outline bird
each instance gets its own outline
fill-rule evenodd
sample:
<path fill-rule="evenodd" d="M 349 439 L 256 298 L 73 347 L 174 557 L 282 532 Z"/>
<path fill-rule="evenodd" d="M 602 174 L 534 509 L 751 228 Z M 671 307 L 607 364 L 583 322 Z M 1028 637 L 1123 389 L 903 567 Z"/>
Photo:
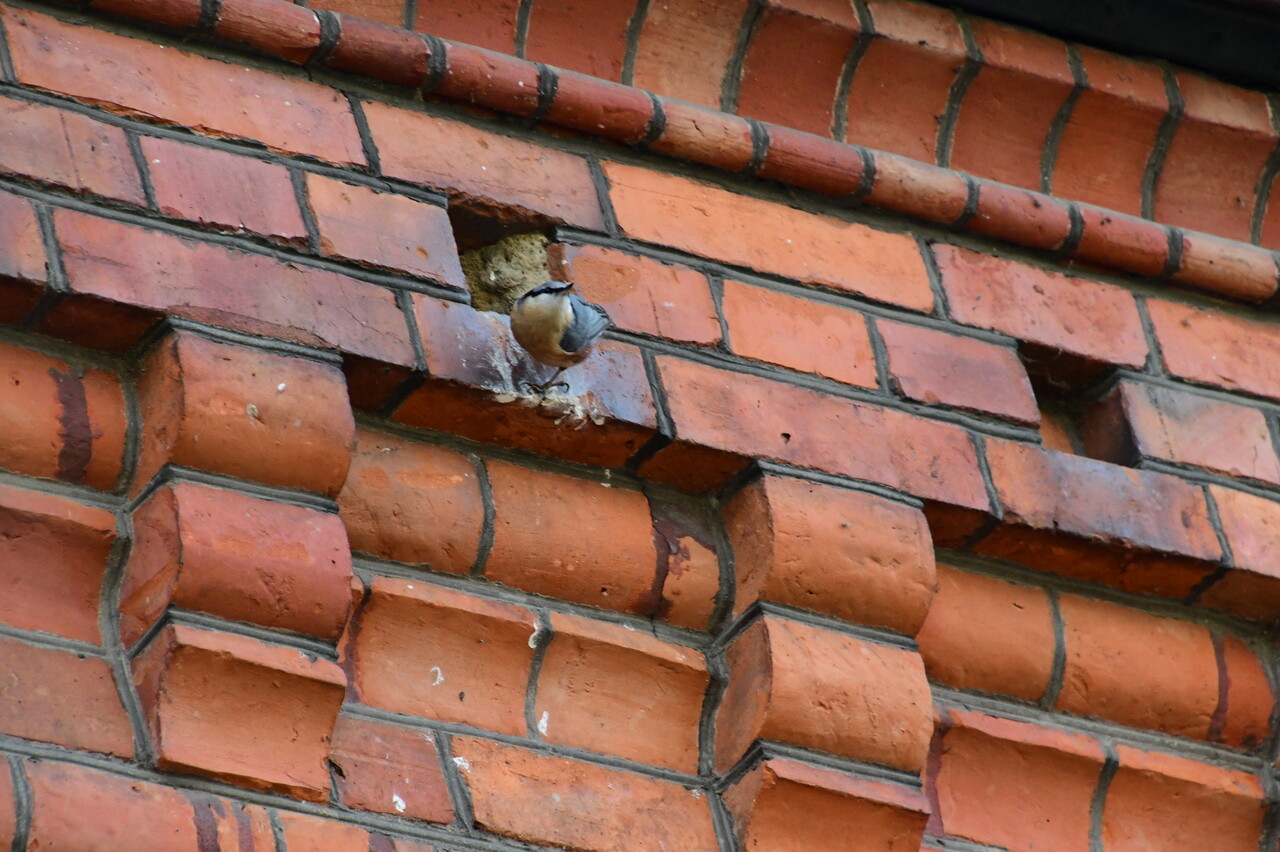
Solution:
<path fill-rule="evenodd" d="M 613 324 L 608 313 L 600 306 L 586 300 L 575 292 L 573 282 L 548 281 L 531 289 L 519 298 L 510 312 L 511 328 L 515 340 L 538 362 L 559 368 L 545 384 L 530 386 L 541 392 L 564 382 L 555 382 L 566 368 L 583 362 L 589 356 L 593 343 Z"/>

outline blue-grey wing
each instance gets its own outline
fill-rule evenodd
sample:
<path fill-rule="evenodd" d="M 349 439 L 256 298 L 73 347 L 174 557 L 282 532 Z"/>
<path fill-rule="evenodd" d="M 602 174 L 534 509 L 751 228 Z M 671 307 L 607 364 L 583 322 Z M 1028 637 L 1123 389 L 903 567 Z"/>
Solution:
<path fill-rule="evenodd" d="M 574 318 L 572 323 L 563 332 L 560 345 L 565 352 L 575 352 L 590 344 L 612 325 L 610 318 L 603 308 L 587 301 L 575 293 L 570 293 L 570 299 Z"/>

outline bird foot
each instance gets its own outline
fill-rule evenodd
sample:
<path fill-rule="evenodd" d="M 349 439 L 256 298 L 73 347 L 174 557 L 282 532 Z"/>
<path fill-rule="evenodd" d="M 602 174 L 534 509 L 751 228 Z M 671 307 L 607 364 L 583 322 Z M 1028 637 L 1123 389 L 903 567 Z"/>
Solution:
<path fill-rule="evenodd" d="M 564 381 L 550 381 L 540 384 L 525 381 L 521 383 L 521 388 L 525 393 L 536 392 L 541 395 L 545 395 L 550 391 L 554 389 L 562 389 L 567 392 L 570 387 L 568 383 Z"/>

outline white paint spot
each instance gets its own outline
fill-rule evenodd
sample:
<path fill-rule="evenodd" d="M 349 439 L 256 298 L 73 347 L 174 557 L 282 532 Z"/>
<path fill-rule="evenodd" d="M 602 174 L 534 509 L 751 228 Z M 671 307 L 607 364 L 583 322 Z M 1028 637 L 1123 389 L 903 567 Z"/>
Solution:
<path fill-rule="evenodd" d="M 549 711 L 544 711 L 537 724 L 537 728 L 540 734 L 544 736 L 547 734 L 549 717 Z"/>
<path fill-rule="evenodd" d="M 555 802 L 559 803 L 563 800 L 560 794 L 556 792 L 552 792 L 552 797 Z"/>
<path fill-rule="evenodd" d="M 277 391 L 279 392 L 283 392 L 286 388 L 286 383 L 280 383 L 277 387 Z"/>
<path fill-rule="evenodd" d="M 412 584 L 407 584 L 406 587 L 407 590 L 412 590 L 414 589 L 414 585 Z"/>
<path fill-rule="evenodd" d="M 466 758 L 460 756 L 456 756 L 452 759 L 457 766 L 465 771 L 469 771 L 472 768 Z"/>
<path fill-rule="evenodd" d="M 444 679 L 441 667 L 435 666 L 429 670 L 435 674 L 432 686 L 437 686 L 443 683 Z"/>
<path fill-rule="evenodd" d="M 534 630 L 528 640 L 528 646 L 531 648 L 536 648 L 541 632 L 541 624 L 535 626 Z"/>
<path fill-rule="evenodd" d="M 392 800 L 393 805 L 397 813 L 404 813 L 407 806 L 405 801 L 398 795 L 393 793 Z"/>
<path fill-rule="evenodd" d="M 249 417 L 256 419 L 259 417 L 259 410 L 256 404 L 250 403 L 246 407 L 246 411 Z"/>

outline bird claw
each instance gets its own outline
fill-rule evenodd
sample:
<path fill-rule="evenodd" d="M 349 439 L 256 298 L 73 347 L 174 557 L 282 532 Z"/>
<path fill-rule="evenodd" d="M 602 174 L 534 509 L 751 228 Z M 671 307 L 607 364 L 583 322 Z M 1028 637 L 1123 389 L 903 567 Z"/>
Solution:
<path fill-rule="evenodd" d="M 521 383 L 521 388 L 526 394 L 535 391 L 539 394 L 544 396 L 550 391 L 554 389 L 562 389 L 567 392 L 570 387 L 568 383 L 564 381 L 551 381 L 541 384 L 525 381 Z"/>

